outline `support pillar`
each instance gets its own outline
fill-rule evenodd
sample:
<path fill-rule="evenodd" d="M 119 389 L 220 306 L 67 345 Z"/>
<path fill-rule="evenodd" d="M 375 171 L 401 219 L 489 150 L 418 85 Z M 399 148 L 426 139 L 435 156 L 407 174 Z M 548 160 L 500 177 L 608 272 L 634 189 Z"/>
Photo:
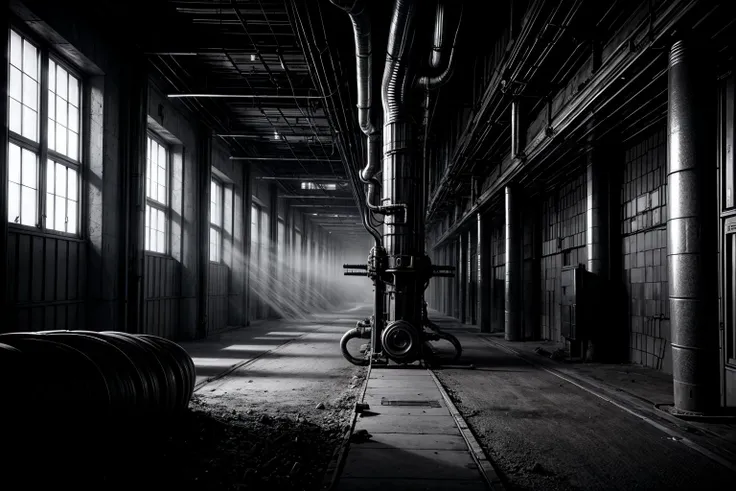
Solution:
<path fill-rule="evenodd" d="M 491 289 L 492 275 L 491 258 L 492 256 L 490 243 L 491 235 L 491 221 L 490 217 L 483 216 L 479 213 L 477 216 L 478 236 L 479 269 L 478 278 L 478 315 L 481 333 L 491 333 L 491 314 L 492 296 Z"/>
<path fill-rule="evenodd" d="M 199 251 L 198 258 L 199 283 L 198 294 L 198 319 L 196 337 L 200 339 L 206 337 L 209 323 L 208 315 L 210 274 L 210 265 L 209 250 L 210 242 L 209 237 L 210 225 L 210 197 L 212 173 L 212 138 L 209 130 L 202 127 L 199 146 L 200 150 L 198 170 L 199 174 L 199 212 L 198 216 L 199 226 L 198 247 Z"/>
<path fill-rule="evenodd" d="M 521 258 L 523 237 L 519 210 L 520 206 L 519 191 L 508 185 L 505 189 L 505 249 L 506 253 L 505 272 L 505 339 L 509 341 L 521 341 L 523 337 L 522 324 L 522 263 Z"/>
<path fill-rule="evenodd" d="M 468 255 L 469 243 L 468 239 L 469 235 L 467 231 L 460 232 L 459 247 L 459 263 L 456 271 L 459 276 L 459 307 L 460 311 L 459 320 L 463 323 L 467 323 L 468 311 L 468 299 L 469 295 L 468 282 Z"/>
<path fill-rule="evenodd" d="M 715 88 L 715 79 L 708 54 L 703 48 L 691 41 L 678 41 L 672 46 L 669 58 L 668 89 L 668 222 L 667 226 L 669 279 L 669 297 L 675 410 L 702 413 L 711 413 L 720 405 L 719 370 L 719 340 L 717 276 L 718 266 L 716 221 L 714 217 L 717 210 L 717 176 L 715 166 L 715 118 L 713 113 Z"/>
<path fill-rule="evenodd" d="M 128 71 L 127 86 L 127 117 L 124 115 L 125 141 L 124 159 L 127 170 L 124 181 L 127 196 L 126 209 L 127 231 L 126 249 L 125 306 L 124 310 L 126 331 L 132 333 L 140 333 L 143 327 L 144 306 L 143 297 L 145 211 L 146 203 L 145 187 L 148 93 L 148 81 L 146 69 L 141 60 L 131 60 Z"/>
<path fill-rule="evenodd" d="M 15 316 L 15 309 L 10 306 L 9 302 L 7 272 L 8 274 L 8 253 L 7 249 L 8 233 L 7 185 L 8 175 L 8 135 L 7 116 L 0 123 L 0 137 L 4 143 L 0 149 L 0 273 L 0 308 L 5 314 L 4 326 L 0 328 L 0 332 L 13 330 L 16 325 Z M 0 114 L 8 115 L 8 93 L 9 47 L 9 16 L 5 16 L 7 20 L 0 23 L 5 34 L 0 42 L 4 55 L 3 63 L 0 69 L 0 79 L 4 89 L 0 102 Z"/>

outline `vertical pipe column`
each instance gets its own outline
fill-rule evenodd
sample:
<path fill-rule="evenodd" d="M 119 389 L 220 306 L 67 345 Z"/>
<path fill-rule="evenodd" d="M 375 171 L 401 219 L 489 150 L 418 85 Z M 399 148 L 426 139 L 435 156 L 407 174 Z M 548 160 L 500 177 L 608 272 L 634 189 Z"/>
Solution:
<path fill-rule="evenodd" d="M 522 124 L 521 101 L 519 99 L 512 101 L 511 110 L 511 143 L 512 147 L 511 154 L 512 158 L 524 158 L 524 149 L 526 144 L 525 139 L 525 131 Z"/>
<path fill-rule="evenodd" d="M 490 235 L 491 223 L 490 217 L 482 216 L 479 212 L 477 216 L 478 236 L 479 271 L 478 276 L 478 315 L 480 328 L 481 332 L 487 333 L 491 332 L 491 306 L 492 304 L 491 291 L 492 272 L 491 261 Z"/>
<path fill-rule="evenodd" d="M 126 163 L 129 170 L 126 184 L 128 188 L 126 218 L 128 223 L 126 256 L 128 257 L 126 300 L 126 331 L 133 333 L 141 332 L 143 325 L 144 308 L 143 301 L 145 207 L 146 201 L 145 189 L 148 89 L 148 79 L 143 60 L 131 60 L 128 72 L 127 110 L 130 114 L 124 124 L 127 142 Z"/>
<path fill-rule="evenodd" d="M 198 219 L 199 223 L 197 229 L 199 231 L 198 242 L 199 253 L 198 258 L 199 283 L 198 302 L 198 320 L 196 337 L 200 339 L 206 337 L 209 323 L 208 313 L 209 307 L 210 264 L 209 253 L 210 196 L 212 172 L 212 139 L 209 131 L 203 127 L 200 131 L 199 146 L 200 151 L 198 168 L 199 172 L 199 214 Z"/>
<path fill-rule="evenodd" d="M 672 46 L 669 59 L 668 88 L 668 222 L 667 226 L 668 246 L 669 286 L 673 369 L 674 401 L 676 410 L 700 413 L 713 412 L 720 405 L 719 374 L 719 342 L 717 278 L 717 230 L 714 215 L 717 211 L 717 182 L 715 168 L 715 118 L 713 112 L 715 88 L 715 77 L 706 51 L 692 41 L 678 41 Z"/>
<path fill-rule="evenodd" d="M 603 277 L 607 272 L 607 253 L 606 249 L 608 228 L 607 221 L 606 199 L 607 184 L 606 167 L 602 161 L 603 155 L 590 145 L 586 156 L 587 160 L 586 167 L 586 238 L 587 260 L 587 271 Z"/>
<path fill-rule="evenodd" d="M 519 210 L 520 206 L 517 190 L 508 185 L 505 189 L 505 250 L 506 254 L 505 269 L 505 339 L 509 341 L 522 341 L 522 306 L 521 302 L 522 280 L 522 265 L 521 261 L 522 243 L 522 235 Z"/>
<path fill-rule="evenodd" d="M 468 300 L 469 296 L 468 285 L 468 256 L 469 242 L 468 238 L 469 234 L 468 231 L 460 232 L 459 245 L 459 262 L 457 271 L 459 278 L 459 320 L 463 323 L 467 323 L 468 309 Z"/>

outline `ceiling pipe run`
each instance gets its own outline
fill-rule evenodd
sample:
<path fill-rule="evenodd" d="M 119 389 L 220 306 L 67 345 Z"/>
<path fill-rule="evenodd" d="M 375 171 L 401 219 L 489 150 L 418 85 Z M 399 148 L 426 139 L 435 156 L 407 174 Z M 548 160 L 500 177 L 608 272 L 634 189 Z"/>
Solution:
<path fill-rule="evenodd" d="M 258 157 L 236 156 L 232 156 L 228 159 L 233 160 L 256 161 L 270 161 L 293 162 L 342 162 L 342 159 L 332 159 L 310 158 L 296 158 L 288 157 L 290 158 L 278 157 Z"/>
<path fill-rule="evenodd" d="M 291 100 L 298 99 L 302 99 L 306 100 L 313 99 L 324 99 L 326 96 L 308 95 L 293 95 L 243 94 L 202 93 L 176 93 L 167 95 L 168 98 L 190 98 L 194 97 L 201 98 L 220 98 L 243 99 L 287 99 Z"/>

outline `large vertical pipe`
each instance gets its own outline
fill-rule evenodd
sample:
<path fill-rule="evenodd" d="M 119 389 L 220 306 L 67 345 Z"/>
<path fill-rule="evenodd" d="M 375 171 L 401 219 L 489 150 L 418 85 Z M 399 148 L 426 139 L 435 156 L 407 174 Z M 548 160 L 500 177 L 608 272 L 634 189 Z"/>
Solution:
<path fill-rule="evenodd" d="M 127 176 L 127 208 L 125 216 L 128 224 L 127 231 L 127 246 L 126 255 L 128 259 L 125 314 L 127 332 L 140 333 L 143 326 L 144 307 L 143 302 L 144 247 L 145 208 L 146 204 L 145 185 L 148 94 L 148 78 L 143 60 L 133 60 L 128 67 L 127 109 L 129 116 L 122 121 L 126 137 L 126 164 L 129 169 Z"/>
<path fill-rule="evenodd" d="M 675 410 L 703 413 L 710 413 L 719 406 L 719 340 L 717 282 L 717 231 L 714 215 L 717 211 L 717 183 L 715 167 L 715 118 L 713 113 L 715 88 L 713 71 L 707 51 L 692 41 L 678 41 L 671 48 L 669 59 L 668 88 L 668 227 L 669 300 L 671 321 L 674 399 Z"/>
<path fill-rule="evenodd" d="M 491 306 L 492 302 L 491 293 L 491 275 L 492 271 L 491 264 L 490 230 L 491 226 L 491 219 L 478 213 L 477 217 L 478 233 L 478 249 L 479 261 L 478 284 L 478 315 L 481 332 L 487 333 L 491 332 Z"/>
<path fill-rule="evenodd" d="M 469 246 L 469 234 L 467 230 L 460 233 L 459 246 L 459 262 L 457 271 L 459 278 L 459 307 L 460 311 L 459 316 L 459 320 L 464 323 L 468 323 L 468 307 L 469 291 L 468 286 L 469 280 L 468 276 Z"/>
<path fill-rule="evenodd" d="M 521 260 L 522 244 L 522 238 L 519 208 L 520 208 L 519 191 L 508 185 L 505 189 L 505 249 L 506 253 L 505 270 L 505 339 L 509 341 L 522 341 L 522 307 L 521 303 L 522 275 L 522 264 Z"/>
<path fill-rule="evenodd" d="M 603 155 L 592 146 L 590 146 L 586 155 L 586 231 L 587 271 L 599 275 L 604 275 L 608 272 L 607 263 L 607 229 L 608 231 L 606 206 L 607 200 L 606 193 L 607 189 L 606 168 L 602 160 Z"/>
<path fill-rule="evenodd" d="M 518 158 L 523 157 L 525 145 L 525 130 L 522 123 L 521 102 L 518 98 L 511 103 L 511 143 L 512 147 L 511 156 L 514 158 Z"/>
<path fill-rule="evenodd" d="M 587 257 L 586 270 L 604 279 L 608 272 L 608 228 L 607 193 L 608 183 L 606 166 L 604 160 L 604 152 L 600 151 L 593 145 L 589 145 L 586 156 L 586 247 Z M 603 315 L 601 320 L 590 326 L 588 338 L 584 340 L 584 352 L 587 360 L 594 360 L 599 358 L 598 348 L 608 348 L 603 341 L 609 334 L 609 330 L 615 327 L 608 324 L 608 316 Z M 585 307 L 589 313 L 586 317 L 592 320 L 596 312 L 602 312 L 596 302 L 603 293 L 602 291 L 591 296 L 588 303 Z"/>

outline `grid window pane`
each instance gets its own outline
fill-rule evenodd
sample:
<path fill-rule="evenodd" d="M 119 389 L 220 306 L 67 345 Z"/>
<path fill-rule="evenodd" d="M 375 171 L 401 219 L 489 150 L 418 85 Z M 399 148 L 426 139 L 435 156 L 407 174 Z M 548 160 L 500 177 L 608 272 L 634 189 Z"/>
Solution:
<path fill-rule="evenodd" d="M 74 160 L 79 160 L 80 129 L 79 108 L 81 102 L 78 79 L 61 66 L 50 59 L 49 66 L 49 91 L 48 95 L 49 103 L 49 111 L 48 115 L 49 125 L 49 148 Z"/>
<path fill-rule="evenodd" d="M 216 262 L 220 262 L 221 258 L 221 231 L 214 227 L 210 227 L 210 246 L 209 253 L 210 261 Z"/>
<path fill-rule="evenodd" d="M 9 145 L 8 186 L 8 218 L 10 222 L 33 226 L 38 222 L 37 208 L 38 174 L 38 159 L 36 154 L 26 149 L 22 149 L 10 141 Z"/>
<path fill-rule="evenodd" d="M 168 161 L 168 153 L 166 148 L 150 137 L 148 138 L 147 169 L 147 176 L 146 180 L 147 198 L 151 199 L 165 206 L 168 201 L 168 171 L 167 167 Z"/>
<path fill-rule="evenodd" d="M 46 169 L 47 175 L 46 202 L 46 228 L 53 230 L 74 234 L 78 233 L 79 191 L 78 181 L 79 177 L 78 171 L 53 160 L 48 160 Z"/>
<path fill-rule="evenodd" d="M 210 201 L 210 220 L 212 224 L 221 227 L 222 225 L 222 198 L 223 188 L 215 179 L 211 180 Z"/>
<path fill-rule="evenodd" d="M 145 236 L 145 248 L 150 251 L 160 253 L 166 253 L 166 242 L 167 220 L 166 212 L 147 203 L 145 216 L 146 220 L 144 236 Z"/>
<path fill-rule="evenodd" d="M 12 132 L 23 136 L 35 142 L 38 141 L 39 79 L 40 67 L 38 49 L 17 33 L 11 30 L 11 36 L 9 78 L 10 83 L 8 92 L 9 112 L 9 127 Z"/>

